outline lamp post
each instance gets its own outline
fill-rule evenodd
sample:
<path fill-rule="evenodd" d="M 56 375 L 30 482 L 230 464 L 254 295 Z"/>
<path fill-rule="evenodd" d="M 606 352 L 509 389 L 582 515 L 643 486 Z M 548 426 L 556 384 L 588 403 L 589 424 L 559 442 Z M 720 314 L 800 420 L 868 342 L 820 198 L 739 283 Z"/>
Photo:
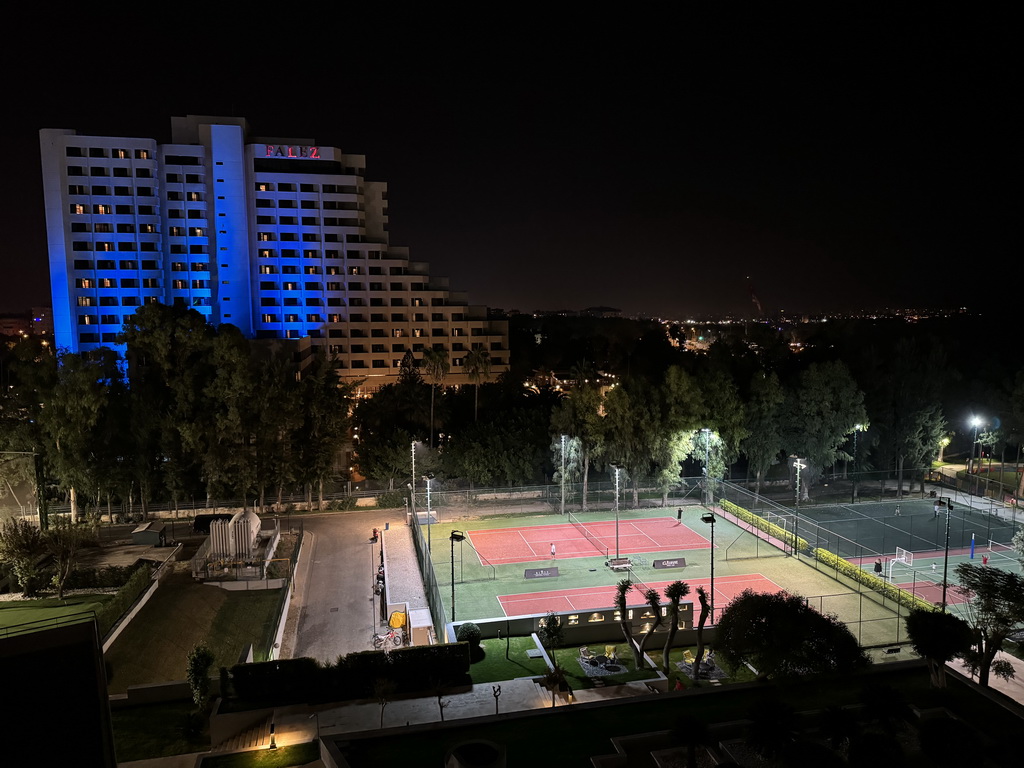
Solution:
<path fill-rule="evenodd" d="M 801 491 L 800 482 L 800 473 L 802 469 L 807 467 L 799 458 L 795 458 L 794 467 L 796 470 L 796 501 L 794 519 L 794 532 L 793 551 L 794 555 L 798 555 L 798 534 L 799 512 L 799 504 Z"/>
<path fill-rule="evenodd" d="M 716 517 L 711 511 L 701 516 L 701 520 L 711 526 L 711 557 L 710 600 L 711 620 L 713 625 L 715 622 L 715 615 L 714 611 L 715 601 L 714 581 L 715 577 L 715 527 Z"/>
<path fill-rule="evenodd" d="M 980 444 L 978 442 L 978 429 L 982 422 L 979 417 L 973 416 L 971 420 L 971 425 L 973 426 L 974 432 L 971 450 L 970 460 L 968 464 L 968 473 L 976 476 L 973 484 L 974 488 L 973 492 L 976 496 L 977 490 L 977 471 L 975 468 L 975 446 L 978 445 L 978 463 L 980 466 L 981 460 Z"/>
<path fill-rule="evenodd" d="M 944 564 L 943 571 L 943 577 L 941 607 L 943 612 L 946 612 L 947 608 L 948 563 L 949 551 L 950 518 L 949 500 L 947 500 L 946 511 Z M 972 558 L 973 556 L 973 543 L 972 545 Z"/>
<path fill-rule="evenodd" d="M 615 487 L 614 505 L 615 515 L 615 558 L 619 559 L 619 475 L 621 467 L 619 463 L 616 462 L 611 464 L 614 471 Z"/>
<path fill-rule="evenodd" d="M 457 542 L 462 542 L 465 538 L 464 532 L 452 530 L 450 535 L 451 549 L 451 581 L 452 621 L 456 619 L 455 598 L 455 579 L 454 556 L 454 544 Z"/>
<path fill-rule="evenodd" d="M 433 473 L 429 473 L 422 478 L 426 481 L 427 489 L 427 536 L 428 554 L 431 550 L 431 520 L 432 516 L 431 503 L 431 482 L 434 477 Z"/>
<path fill-rule="evenodd" d="M 562 434 L 561 437 L 561 471 L 560 475 L 561 485 L 561 498 L 560 511 L 563 516 L 565 513 L 565 475 L 566 469 L 565 458 L 567 439 L 568 435 Z"/>
<path fill-rule="evenodd" d="M 415 503 L 415 487 L 416 479 L 415 456 L 415 441 L 411 441 L 411 482 L 410 486 L 411 492 L 411 509 L 414 516 L 416 514 Z"/>
<path fill-rule="evenodd" d="M 857 485 L 858 463 L 858 453 L 857 449 L 858 437 L 858 433 L 864 430 L 864 425 L 860 424 L 854 425 L 853 442 L 853 467 L 852 490 L 852 497 L 851 502 L 855 504 L 857 497 Z"/>

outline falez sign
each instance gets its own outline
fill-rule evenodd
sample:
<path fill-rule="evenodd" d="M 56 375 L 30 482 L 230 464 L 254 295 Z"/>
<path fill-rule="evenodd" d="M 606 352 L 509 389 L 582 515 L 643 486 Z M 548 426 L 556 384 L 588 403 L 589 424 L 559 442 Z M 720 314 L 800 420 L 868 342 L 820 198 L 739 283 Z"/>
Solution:
<path fill-rule="evenodd" d="M 288 145 L 268 144 L 266 147 L 266 157 L 273 157 L 300 158 L 307 158 L 320 159 L 319 148 L 315 146 Z"/>
<path fill-rule="evenodd" d="M 653 561 L 653 566 L 655 569 L 674 568 L 686 567 L 685 558 L 676 558 L 674 559 L 661 559 Z"/>

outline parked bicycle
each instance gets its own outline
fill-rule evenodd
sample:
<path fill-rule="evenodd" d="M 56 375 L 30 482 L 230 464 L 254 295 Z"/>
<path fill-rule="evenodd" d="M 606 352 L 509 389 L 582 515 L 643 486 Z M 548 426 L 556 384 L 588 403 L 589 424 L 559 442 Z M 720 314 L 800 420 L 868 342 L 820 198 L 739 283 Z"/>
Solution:
<path fill-rule="evenodd" d="M 396 646 L 402 645 L 402 632 L 393 628 L 389 628 L 383 635 L 375 631 L 372 640 L 374 649 L 379 650 L 389 643 L 389 642 Z"/>

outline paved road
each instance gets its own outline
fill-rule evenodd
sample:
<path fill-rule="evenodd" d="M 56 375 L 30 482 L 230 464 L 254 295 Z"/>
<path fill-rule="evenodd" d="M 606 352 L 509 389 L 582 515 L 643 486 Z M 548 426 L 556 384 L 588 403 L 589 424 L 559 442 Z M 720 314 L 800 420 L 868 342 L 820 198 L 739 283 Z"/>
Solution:
<path fill-rule="evenodd" d="M 340 655 L 372 648 L 371 638 L 376 625 L 374 618 L 375 599 L 371 592 L 380 550 L 369 542 L 372 527 L 384 528 L 385 523 L 405 525 L 404 512 L 397 510 L 372 510 L 364 512 L 329 513 L 302 517 L 305 531 L 312 534 L 310 550 L 302 555 L 310 561 L 300 564 L 296 580 L 296 591 L 290 613 L 296 615 L 294 639 L 288 655 L 334 662 Z"/>

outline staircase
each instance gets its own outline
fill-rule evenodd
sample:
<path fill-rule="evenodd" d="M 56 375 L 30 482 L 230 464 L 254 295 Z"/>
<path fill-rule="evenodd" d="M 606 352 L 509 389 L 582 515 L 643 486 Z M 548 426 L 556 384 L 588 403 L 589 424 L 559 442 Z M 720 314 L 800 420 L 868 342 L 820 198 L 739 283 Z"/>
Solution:
<path fill-rule="evenodd" d="M 269 747 L 271 739 L 270 731 L 272 716 L 268 715 L 265 719 L 217 745 L 210 751 L 214 753 L 223 753 L 244 751 Z"/>

